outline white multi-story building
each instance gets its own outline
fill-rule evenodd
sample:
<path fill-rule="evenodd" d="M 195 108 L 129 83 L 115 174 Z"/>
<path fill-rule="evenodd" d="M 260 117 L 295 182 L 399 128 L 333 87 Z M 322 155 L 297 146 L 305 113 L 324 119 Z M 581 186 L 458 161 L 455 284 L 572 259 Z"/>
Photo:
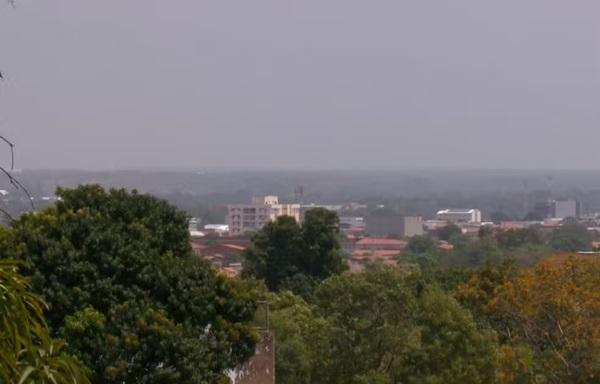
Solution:
<path fill-rule="evenodd" d="M 481 211 L 477 209 L 446 209 L 437 212 L 436 219 L 438 220 L 442 220 L 454 223 L 481 223 Z"/>
<path fill-rule="evenodd" d="M 229 225 L 229 230 L 231 235 L 240 235 L 249 232 L 254 232 L 259 230 L 270 221 L 274 221 L 281 216 L 288 216 L 293 217 L 296 221 L 300 221 L 300 204 L 285 204 L 279 203 L 277 196 L 265 196 L 260 198 L 253 198 L 252 204 L 236 204 L 228 206 L 227 224 Z"/>

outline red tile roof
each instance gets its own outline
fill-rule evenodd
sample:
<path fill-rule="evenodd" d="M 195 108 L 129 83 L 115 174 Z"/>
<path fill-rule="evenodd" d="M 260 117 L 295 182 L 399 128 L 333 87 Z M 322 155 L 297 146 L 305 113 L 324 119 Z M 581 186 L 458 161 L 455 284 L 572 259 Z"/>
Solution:
<path fill-rule="evenodd" d="M 356 242 L 356 245 L 376 245 L 389 246 L 396 245 L 401 247 L 407 245 L 407 242 L 403 240 L 394 239 L 380 238 L 363 238 Z"/>

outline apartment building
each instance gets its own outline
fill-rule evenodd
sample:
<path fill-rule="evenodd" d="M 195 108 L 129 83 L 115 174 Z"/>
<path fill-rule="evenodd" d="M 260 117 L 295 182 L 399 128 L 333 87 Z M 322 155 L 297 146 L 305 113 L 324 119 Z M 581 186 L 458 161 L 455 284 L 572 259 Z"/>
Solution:
<path fill-rule="evenodd" d="M 270 221 L 274 221 L 281 216 L 288 216 L 293 217 L 296 221 L 300 221 L 300 204 L 286 204 L 280 203 L 277 196 L 265 196 L 258 198 L 253 198 L 251 204 L 238 204 L 228 205 L 227 223 L 229 226 L 230 235 L 240 235 L 249 232 L 255 232 L 259 230 Z"/>
<path fill-rule="evenodd" d="M 567 200 L 552 200 L 536 203 L 534 209 L 534 213 L 541 219 L 553 218 L 556 219 L 562 219 L 571 217 L 573 218 L 577 218 L 581 216 L 581 202 L 575 200 L 569 199 Z"/>
<path fill-rule="evenodd" d="M 557 201 L 551 201 L 551 214 L 552 218 L 558 218 L 562 219 L 567 218 L 576 218 L 580 217 L 581 213 L 581 205 L 579 201 L 573 200 L 561 200 Z"/>

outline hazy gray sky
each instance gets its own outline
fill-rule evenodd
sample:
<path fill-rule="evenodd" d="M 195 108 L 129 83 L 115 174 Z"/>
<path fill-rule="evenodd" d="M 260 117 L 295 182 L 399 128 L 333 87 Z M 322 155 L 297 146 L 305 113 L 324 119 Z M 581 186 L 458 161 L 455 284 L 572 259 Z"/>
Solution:
<path fill-rule="evenodd" d="M 92 168 L 97 169 L 162 167 L 399 168 L 444 166 L 478 168 L 600 168 L 600 0 L 173 0 L 18 0 L 16 9 L 0 3 L 0 69 L 7 79 L 0 84 L 0 130 L 18 144 L 18 165 L 25 168 Z"/>

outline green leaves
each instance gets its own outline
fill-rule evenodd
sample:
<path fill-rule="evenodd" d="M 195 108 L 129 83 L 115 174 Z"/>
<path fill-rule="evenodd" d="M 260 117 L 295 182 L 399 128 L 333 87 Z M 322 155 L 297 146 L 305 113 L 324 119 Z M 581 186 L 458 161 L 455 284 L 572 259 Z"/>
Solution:
<path fill-rule="evenodd" d="M 17 384 L 34 383 L 51 383 L 55 384 L 72 383 L 88 383 L 87 370 L 76 360 L 63 353 L 64 343 L 60 341 L 51 339 L 43 314 L 45 307 L 43 301 L 31 292 L 25 279 L 17 273 L 18 262 L 6 260 L 0 260 L 0 327 L 2 331 L 0 335 L 0 382 Z"/>
<path fill-rule="evenodd" d="M 286 216 L 278 218 L 275 222 L 269 223 L 253 237 L 253 245 L 244 253 L 244 276 L 250 276 L 264 280 L 268 288 L 272 290 L 279 290 L 283 286 L 305 292 L 310 291 L 312 283 L 326 278 L 342 271 L 346 268 L 342 255 L 339 242 L 338 218 L 336 214 L 325 209 L 317 208 L 307 212 L 302 226 L 298 225 L 294 219 Z"/>
<path fill-rule="evenodd" d="M 566 220 L 561 227 L 553 231 L 550 237 L 550 244 L 552 248 L 559 251 L 571 252 L 588 251 L 591 247 L 592 235 L 587 229 L 585 225 L 580 224 L 575 221 L 570 220 Z"/>
<path fill-rule="evenodd" d="M 272 300 L 272 324 L 278 338 L 277 360 L 278 382 L 287 384 L 406 383 L 493 383 L 495 371 L 495 339 L 493 334 L 478 330 L 470 314 L 447 294 L 432 286 L 424 285 L 418 276 L 388 268 L 376 268 L 361 274 L 343 274 L 326 279 L 316 289 L 311 301 L 307 302 L 287 292 L 278 293 Z"/>
<path fill-rule="evenodd" d="M 59 189 L 60 200 L 56 206 L 34 214 L 25 215 L 14 223 L 12 228 L 0 238 L 0 254 L 23 260 L 23 272 L 31 278 L 33 289 L 44 297 L 49 304 L 48 321 L 55 334 L 66 338 L 68 351 L 77 356 L 91 368 L 93 382 L 106 384 L 127 382 L 144 383 L 192 383 L 217 381 L 223 374 L 253 354 L 256 336 L 251 326 L 255 308 L 252 298 L 238 291 L 236 286 L 226 278 L 215 275 L 208 265 L 192 254 L 186 216 L 163 201 L 153 197 L 123 190 L 106 191 L 98 186 L 83 186 L 71 190 Z"/>

